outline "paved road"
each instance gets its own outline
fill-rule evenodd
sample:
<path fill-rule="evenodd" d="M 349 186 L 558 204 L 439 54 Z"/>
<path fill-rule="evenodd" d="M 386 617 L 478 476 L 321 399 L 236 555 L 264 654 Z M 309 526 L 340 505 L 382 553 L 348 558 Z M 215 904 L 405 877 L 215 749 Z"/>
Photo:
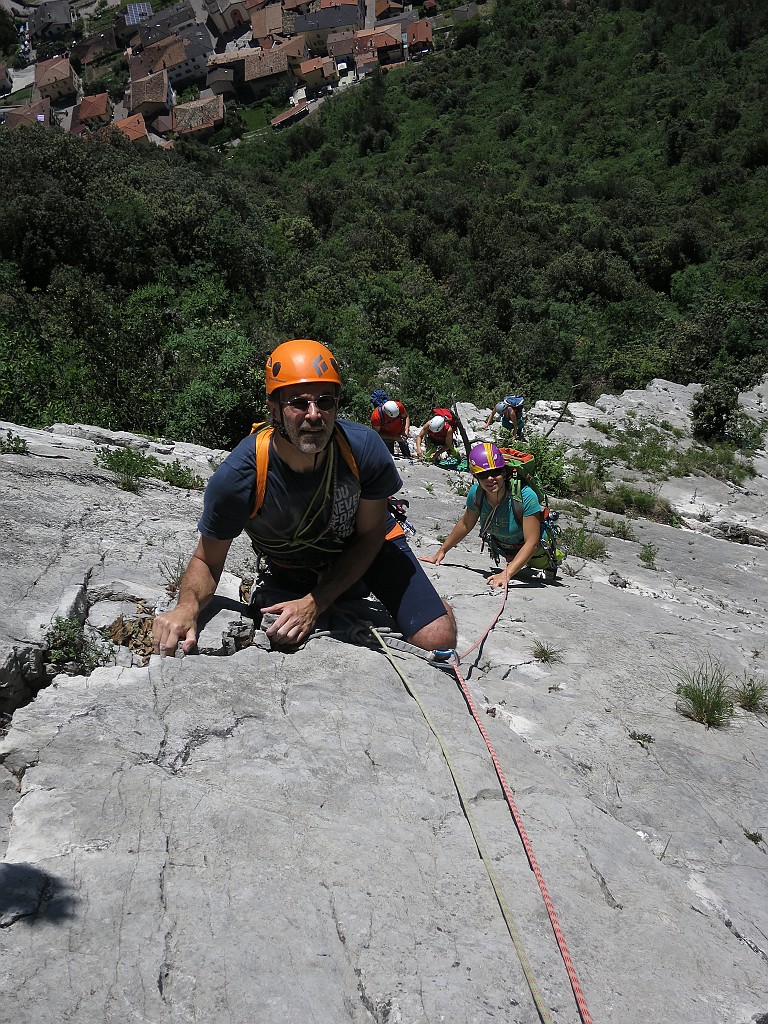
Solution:
<path fill-rule="evenodd" d="M 13 79 L 13 92 L 6 94 L 3 98 L 5 102 L 14 102 L 14 93 L 18 92 L 34 84 L 34 75 L 35 69 L 33 65 L 21 70 L 12 69 L 11 72 Z"/>

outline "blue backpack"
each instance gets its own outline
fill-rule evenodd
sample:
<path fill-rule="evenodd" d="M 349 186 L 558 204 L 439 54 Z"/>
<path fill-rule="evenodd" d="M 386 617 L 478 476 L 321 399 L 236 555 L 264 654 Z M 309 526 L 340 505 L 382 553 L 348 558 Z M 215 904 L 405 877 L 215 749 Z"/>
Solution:
<path fill-rule="evenodd" d="M 523 434 L 523 426 L 524 422 L 523 417 L 524 396 L 507 395 L 503 400 L 504 404 L 515 410 L 517 421 L 517 434 L 518 438 L 522 438 Z"/>
<path fill-rule="evenodd" d="M 376 389 L 371 393 L 370 398 L 371 403 L 374 409 L 378 408 L 388 401 L 388 396 L 387 392 L 381 389 Z"/>

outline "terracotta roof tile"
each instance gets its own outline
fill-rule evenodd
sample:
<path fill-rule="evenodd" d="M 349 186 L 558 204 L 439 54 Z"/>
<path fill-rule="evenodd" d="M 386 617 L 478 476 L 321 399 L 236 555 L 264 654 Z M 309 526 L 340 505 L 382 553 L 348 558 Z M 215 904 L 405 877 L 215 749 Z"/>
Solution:
<path fill-rule="evenodd" d="M 113 127 L 120 131 L 131 141 L 138 141 L 142 139 L 148 139 L 146 127 L 143 117 L 139 114 L 136 114 L 114 123 Z"/>
<path fill-rule="evenodd" d="M 273 118 L 270 123 L 272 127 L 278 127 L 282 124 L 298 118 L 306 112 L 307 108 L 307 100 L 300 100 L 295 106 Z"/>
<path fill-rule="evenodd" d="M 109 108 L 109 97 L 107 92 L 84 97 L 79 108 L 79 115 L 81 120 L 97 117 L 103 117 L 107 115 Z"/>
<path fill-rule="evenodd" d="M 266 7 L 251 14 L 251 25 L 253 34 L 255 38 L 263 38 L 282 31 L 282 6 L 278 3 L 273 3 Z"/>
<path fill-rule="evenodd" d="M 224 101 L 223 96 L 217 95 L 178 105 L 173 108 L 173 130 L 179 134 L 189 133 L 213 128 L 217 122 L 222 120 L 224 116 Z"/>
<path fill-rule="evenodd" d="M 6 127 L 11 128 L 39 125 L 49 127 L 51 123 L 51 104 L 50 99 L 46 97 L 40 101 L 29 103 L 7 111 L 5 123 Z"/>
<path fill-rule="evenodd" d="M 288 66 L 287 55 L 283 48 L 277 47 L 266 53 L 251 51 L 245 55 L 244 81 L 251 81 L 287 71 Z"/>
<path fill-rule="evenodd" d="M 407 37 L 409 46 L 419 43 L 428 43 L 432 42 L 433 36 L 431 22 L 427 19 L 422 19 L 407 26 Z"/>
<path fill-rule="evenodd" d="M 276 40 L 275 45 L 279 47 L 288 57 L 301 58 L 305 57 L 307 53 L 306 38 L 302 33 L 288 40 Z"/>
<path fill-rule="evenodd" d="M 57 56 L 39 63 L 35 65 L 35 83 L 38 88 L 55 84 L 57 82 L 67 80 L 71 75 L 71 70 L 69 58 L 64 56 Z"/>
<path fill-rule="evenodd" d="M 182 40 L 175 36 L 171 36 L 163 40 L 145 47 L 141 53 L 132 55 L 129 61 L 131 79 L 143 78 L 149 75 L 175 66 L 183 62 L 186 58 L 186 50 L 190 45 L 190 41 L 186 39 Z"/>
<path fill-rule="evenodd" d="M 167 71 L 162 71 L 131 82 L 130 91 L 131 111 L 144 104 L 166 104 L 168 95 L 168 76 Z"/>

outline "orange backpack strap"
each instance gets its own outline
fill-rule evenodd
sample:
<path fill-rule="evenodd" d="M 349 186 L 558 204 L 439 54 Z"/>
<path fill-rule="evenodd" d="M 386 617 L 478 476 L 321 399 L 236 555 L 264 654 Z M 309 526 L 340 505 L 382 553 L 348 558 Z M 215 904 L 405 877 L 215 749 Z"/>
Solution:
<path fill-rule="evenodd" d="M 264 500 L 266 489 L 269 459 L 269 451 L 273 428 L 265 423 L 255 423 L 251 431 L 255 436 L 255 454 L 256 478 L 255 501 L 250 517 L 254 518 L 260 510 Z"/>
<path fill-rule="evenodd" d="M 343 459 L 354 476 L 359 482 L 359 471 L 350 445 L 346 437 L 338 423 L 337 422 L 334 436 Z"/>
<path fill-rule="evenodd" d="M 270 444 L 274 429 L 265 422 L 253 424 L 251 433 L 255 435 L 255 453 L 256 475 L 255 502 L 250 517 L 254 519 L 263 504 L 266 490 L 269 462 Z M 350 444 L 337 423 L 334 437 L 343 459 L 357 480 L 359 480 L 359 471 Z"/>

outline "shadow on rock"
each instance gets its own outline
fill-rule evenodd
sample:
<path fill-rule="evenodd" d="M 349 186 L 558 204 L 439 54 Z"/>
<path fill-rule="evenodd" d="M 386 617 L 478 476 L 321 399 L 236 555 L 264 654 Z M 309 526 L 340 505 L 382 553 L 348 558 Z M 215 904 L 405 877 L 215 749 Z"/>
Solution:
<path fill-rule="evenodd" d="M 6 928 L 20 922 L 31 926 L 39 922 L 59 923 L 72 918 L 74 914 L 75 897 L 68 882 L 47 873 L 32 865 L 24 863 L 1 863 L 0 868 L 0 928 Z"/>

